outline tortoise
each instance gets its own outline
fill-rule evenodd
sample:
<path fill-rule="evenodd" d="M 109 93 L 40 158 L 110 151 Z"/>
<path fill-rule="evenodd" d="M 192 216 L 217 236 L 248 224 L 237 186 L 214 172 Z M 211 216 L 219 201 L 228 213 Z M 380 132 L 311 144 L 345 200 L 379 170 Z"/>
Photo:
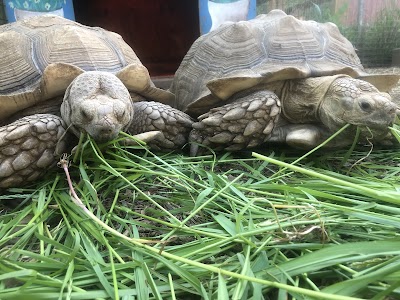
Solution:
<path fill-rule="evenodd" d="M 352 45 L 340 32 L 335 24 L 300 20 L 279 10 L 273 10 L 265 15 L 259 15 L 254 20 L 226 23 L 197 39 L 187 53 L 176 72 L 170 91 L 175 94 L 175 107 L 199 119 L 193 125 L 193 130 L 190 135 L 191 153 L 196 154 L 201 144 L 215 150 L 225 150 L 234 151 L 258 146 L 265 142 L 274 142 L 283 143 L 297 148 L 308 149 L 316 146 L 346 124 L 354 125 L 327 145 L 331 147 L 342 147 L 354 141 L 355 126 L 359 127 L 364 138 L 382 139 L 388 135 L 388 125 L 392 124 L 398 109 L 386 92 L 398 82 L 399 75 L 370 75 L 366 73 Z"/>
<path fill-rule="evenodd" d="M 151 80 L 148 72 L 129 45 L 118 34 L 96 27 L 88 27 L 64 18 L 50 15 L 44 15 L 0 26 L 0 121 L 0 188 L 19 186 L 26 182 L 36 180 L 50 167 L 55 164 L 57 155 L 71 148 L 70 132 L 78 135 L 82 132 L 86 132 L 96 141 L 105 142 L 115 138 L 121 130 L 127 131 L 153 143 L 154 148 L 170 149 L 182 146 L 186 141 L 193 120 L 185 114 L 167 105 L 173 102 L 174 95 L 167 91 L 157 88 Z M 161 131 L 161 135 L 153 136 L 152 131 Z"/>

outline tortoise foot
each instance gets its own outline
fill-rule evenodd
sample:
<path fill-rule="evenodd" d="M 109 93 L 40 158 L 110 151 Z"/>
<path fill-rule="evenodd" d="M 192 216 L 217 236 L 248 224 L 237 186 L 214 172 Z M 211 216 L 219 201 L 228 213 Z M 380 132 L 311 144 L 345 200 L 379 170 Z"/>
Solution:
<path fill-rule="evenodd" d="M 134 113 L 133 120 L 129 128 L 129 132 L 132 134 L 139 134 L 151 131 L 159 131 L 162 133 L 147 143 L 152 149 L 159 150 L 171 150 L 180 148 L 187 143 L 189 132 L 191 132 L 193 120 L 186 114 L 167 105 L 156 102 L 141 101 L 141 102 L 134 102 Z"/>
<path fill-rule="evenodd" d="M 257 146 L 261 144 L 268 139 L 278 119 L 281 109 L 280 101 L 274 93 L 264 90 L 260 90 L 253 92 L 244 92 L 236 94 L 231 98 L 230 103 L 223 106 L 211 109 L 208 113 L 204 114 L 199 117 L 199 121 L 193 124 L 193 130 L 189 136 L 189 140 L 191 144 L 191 155 L 196 155 L 200 150 L 199 145 L 205 146 L 217 151 L 223 150 L 228 151 L 236 151 Z"/>
<path fill-rule="evenodd" d="M 46 171 L 56 163 L 55 153 L 65 152 L 66 144 L 62 138 L 65 132 L 64 124 L 61 118 L 50 114 L 38 114 L 22 118 L 8 125 L 0 127 L 0 188 L 16 187 L 21 186 L 25 183 L 36 180 Z"/>

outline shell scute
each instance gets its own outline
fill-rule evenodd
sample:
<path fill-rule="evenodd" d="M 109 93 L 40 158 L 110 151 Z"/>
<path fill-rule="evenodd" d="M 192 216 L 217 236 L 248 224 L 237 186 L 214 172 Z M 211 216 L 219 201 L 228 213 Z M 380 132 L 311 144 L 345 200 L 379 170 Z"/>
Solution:
<path fill-rule="evenodd" d="M 281 11 L 275 10 L 266 15 L 261 15 L 252 20 L 226 24 L 196 40 L 182 62 L 176 73 L 170 91 L 176 95 L 175 107 L 194 115 L 199 115 L 207 111 L 212 107 L 221 106 L 223 102 L 236 93 L 256 86 L 260 84 L 283 80 L 340 74 L 345 74 L 355 77 L 366 74 L 352 44 L 342 35 L 334 24 L 300 20 Z"/>
<path fill-rule="evenodd" d="M 16 112 L 44 100 L 51 99 L 55 96 L 63 94 L 69 83 L 80 73 L 84 71 L 101 71 L 117 73 L 129 65 L 143 65 L 129 45 L 124 42 L 120 35 L 110 32 L 98 27 L 89 27 L 64 18 L 48 15 L 28 19 L 0 26 L 0 79 L 0 117 L 4 119 Z"/>

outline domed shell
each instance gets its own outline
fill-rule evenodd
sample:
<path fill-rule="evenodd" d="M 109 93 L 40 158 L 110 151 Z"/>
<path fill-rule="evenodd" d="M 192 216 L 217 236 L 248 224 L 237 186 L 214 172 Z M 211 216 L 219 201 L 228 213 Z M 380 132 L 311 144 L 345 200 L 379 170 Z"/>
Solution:
<path fill-rule="evenodd" d="M 260 15 L 253 20 L 224 24 L 215 30 L 197 39 L 186 55 L 176 73 L 170 91 L 175 94 L 175 107 L 195 116 L 208 111 L 212 107 L 218 106 L 235 93 L 265 83 L 282 80 L 339 74 L 345 74 L 355 77 L 369 78 L 363 68 L 353 46 L 339 31 L 335 24 L 300 20 L 279 10 L 274 10 L 265 15 Z M 380 85 L 374 81 L 382 79 L 378 76 L 372 76 L 370 82 Z"/>
<path fill-rule="evenodd" d="M 66 88 L 75 77 L 84 71 L 90 71 L 94 70 L 114 73 L 125 83 L 130 91 L 138 93 L 145 97 L 162 102 L 169 102 L 174 96 L 156 88 L 150 79 L 148 72 L 129 45 L 125 43 L 120 35 L 97 27 L 89 27 L 58 16 L 48 15 L 24 20 L 0 26 L 0 117 L 4 118 L 15 112 L 41 101 L 63 94 Z"/>

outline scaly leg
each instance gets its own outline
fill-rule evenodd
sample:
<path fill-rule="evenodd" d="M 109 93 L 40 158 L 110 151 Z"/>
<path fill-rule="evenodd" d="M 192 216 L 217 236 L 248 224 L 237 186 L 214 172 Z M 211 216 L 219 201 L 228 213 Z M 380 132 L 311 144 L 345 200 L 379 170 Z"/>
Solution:
<path fill-rule="evenodd" d="M 40 176 L 57 162 L 57 158 L 56 154 L 60 154 L 66 151 L 67 146 L 64 138 L 65 126 L 61 118 L 50 114 L 37 114 L 22 118 L 8 125 L 0 127 L 0 188 L 16 187 L 20 186 L 24 183 L 38 179 Z"/>
<path fill-rule="evenodd" d="M 214 150 L 236 151 L 247 148 L 258 146 L 268 139 L 278 119 L 281 109 L 280 101 L 274 93 L 264 90 L 260 90 L 251 92 L 247 91 L 235 95 L 230 99 L 228 104 L 212 109 L 198 118 L 198 122 L 193 124 L 193 130 L 190 135 L 189 140 L 191 144 L 191 155 L 194 156 L 200 151 L 199 145 L 203 145 Z"/>
<path fill-rule="evenodd" d="M 133 120 L 129 128 L 130 134 L 139 134 L 145 132 L 158 130 L 162 133 L 160 137 L 153 140 L 148 143 L 151 148 L 157 150 L 171 150 L 180 148 L 187 143 L 189 132 L 191 132 L 193 120 L 186 114 L 167 105 L 156 102 L 141 101 L 141 102 L 134 102 L 134 113 Z"/>

